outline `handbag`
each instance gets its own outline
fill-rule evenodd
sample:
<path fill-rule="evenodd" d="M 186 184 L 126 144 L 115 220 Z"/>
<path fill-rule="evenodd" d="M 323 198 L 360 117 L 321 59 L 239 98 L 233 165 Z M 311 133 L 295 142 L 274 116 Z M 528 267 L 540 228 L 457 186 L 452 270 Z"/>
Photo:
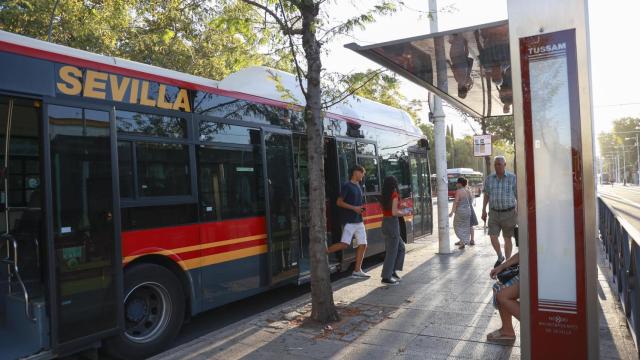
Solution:
<path fill-rule="evenodd" d="M 479 224 L 474 210 L 469 197 L 466 199 L 468 200 L 471 212 L 470 223 L 471 226 L 476 226 Z"/>
<path fill-rule="evenodd" d="M 518 275 L 519 275 L 519 265 L 513 265 L 503 270 L 503 271 L 497 274 L 497 279 L 503 284 L 505 284 L 513 278 Z"/>

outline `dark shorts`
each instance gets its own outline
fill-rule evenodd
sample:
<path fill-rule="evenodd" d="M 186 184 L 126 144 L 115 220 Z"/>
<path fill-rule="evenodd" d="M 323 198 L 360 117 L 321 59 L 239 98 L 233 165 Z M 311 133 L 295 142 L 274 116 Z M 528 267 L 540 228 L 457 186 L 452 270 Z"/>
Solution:
<path fill-rule="evenodd" d="M 491 236 L 499 236 L 502 230 L 503 237 L 508 238 L 513 237 L 514 231 L 515 226 L 517 222 L 517 216 L 515 208 L 508 211 L 503 212 L 499 212 L 490 210 L 489 214 L 488 225 L 489 230 L 488 233 Z"/>

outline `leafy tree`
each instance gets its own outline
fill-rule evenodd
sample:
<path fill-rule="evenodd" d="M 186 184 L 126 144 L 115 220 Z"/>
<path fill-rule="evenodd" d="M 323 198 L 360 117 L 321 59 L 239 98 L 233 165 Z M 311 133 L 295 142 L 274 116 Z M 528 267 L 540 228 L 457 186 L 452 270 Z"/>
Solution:
<path fill-rule="evenodd" d="M 352 94 L 388 105 L 392 107 L 399 108 L 407 112 L 413 118 L 416 123 L 420 123 L 420 118 L 419 113 L 421 109 L 421 102 L 416 99 L 409 100 L 400 92 L 400 81 L 395 73 L 390 74 L 380 69 L 377 70 L 369 69 L 364 72 L 358 72 L 347 75 L 341 79 L 343 87 L 357 88 Z"/>
<path fill-rule="evenodd" d="M 640 118 L 624 117 L 613 121 L 613 130 L 610 132 L 603 132 L 598 135 L 598 141 L 600 146 L 601 164 L 601 172 L 610 174 L 619 181 L 626 179 L 627 181 L 631 180 L 631 174 L 637 173 L 639 165 L 636 136 L 640 139 Z M 623 168 L 626 161 L 626 169 Z"/>
<path fill-rule="evenodd" d="M 252 65 L 267 65 L 288 71 L 292 69 L 290 51 L 274 45 L 282 38 L 281 33 L 263 24 L 265 18 L 252 7 L 244 3 L 231 0 L 220 0 L 213 2 L 198 0 L 60 0 L 53 17 L 52 42 L 105 55 L 114 56 L 214 79 L 220 79 L 233 72 Z M 56 0 L 9 0 L 0 4 L 0 29 L 40 39 L 46 40 L 51 15 Z"/>
<path fill-rule="evenodd" d="M 311 266 L 311 276 L 312 318 L 323 323 L 339 320 L 339 316 L 335 307 L 330 280 L 326 250 L 326 217 L 323 152 L 324 141 L 323 110 L 349 97 L 360 86 L 350 85 L 339 91 L 332 91 L 322 86 L 323 73 L 321 59 L 322 47 L 337 35 L 347 33 L 357 27 L 361 27 L 375 20 L 375 16 L 392 13 L 396 9 L 392 2 L 381 1 L 370 10 L 347 20 L 337 26 L 330 23 L 330 14 L 323 12 L 325 0 L 241 0 L 263 11 L 284 36 L 295 63 L 295 72 L 305 99 L 304 117 L 307 131 L 310 210 L 309 243 Z"/>

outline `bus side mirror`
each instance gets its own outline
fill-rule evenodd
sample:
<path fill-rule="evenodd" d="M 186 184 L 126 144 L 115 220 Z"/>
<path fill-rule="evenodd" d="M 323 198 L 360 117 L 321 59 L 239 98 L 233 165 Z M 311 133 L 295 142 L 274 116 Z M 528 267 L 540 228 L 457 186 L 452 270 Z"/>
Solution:
<path fill-rule="evenodd" d="M 427 139 L 422 139 L 418 140 L 418 147 L 421 148 L 425 148 L 426 150 L 430 150 L 430 148 L 429 143 Z"/>

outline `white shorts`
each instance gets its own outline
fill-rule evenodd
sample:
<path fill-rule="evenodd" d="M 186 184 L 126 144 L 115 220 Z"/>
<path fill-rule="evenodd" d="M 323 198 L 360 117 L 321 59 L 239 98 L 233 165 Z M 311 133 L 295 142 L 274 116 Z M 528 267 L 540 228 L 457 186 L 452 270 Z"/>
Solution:
<path fill-rule="evenodd" d="M 353 239 L 355 236 L 355 243 L 358 245 L 367 245 L 367 238 L 365 226 L 363 222 L 359 223 L 348 223 L 344 225 L 341 240 L 341 242 L 346 244 L 351 245 Z"/>

